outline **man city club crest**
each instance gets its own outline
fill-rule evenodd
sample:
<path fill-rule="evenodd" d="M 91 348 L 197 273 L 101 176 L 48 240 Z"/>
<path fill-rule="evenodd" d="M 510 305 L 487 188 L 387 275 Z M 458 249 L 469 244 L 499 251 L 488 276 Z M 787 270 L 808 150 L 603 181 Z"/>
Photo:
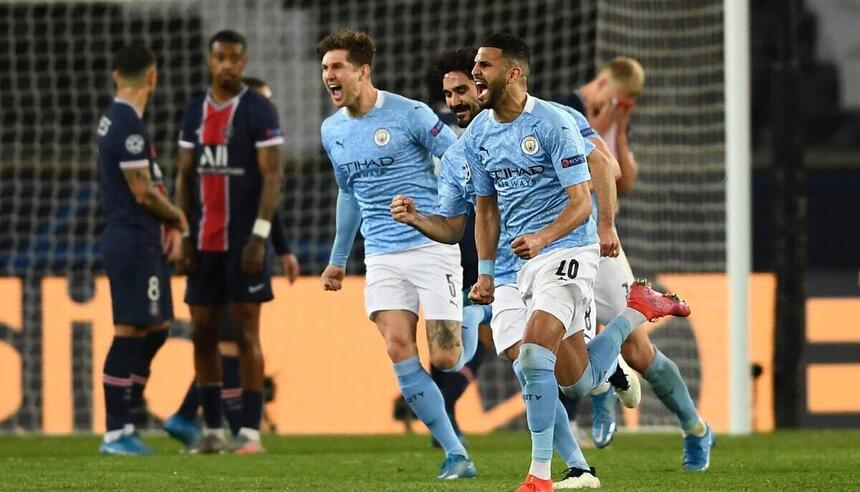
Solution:
<path fill-rule="evenodd" d="M 128 152 L 132 154 L 138 154 L 142 152 L 144 147 L 144 140 L 142 136 L 138 134 L 135 134 L 128 136 L 125 142 L 125 147 Z"/>
<path fill-rule="evenodd" d="M 521 145 L 521 150 L 527 155 L 533 155 L 537 153 L 539 149 L 539 145 L 537 139 L 533 136 L 527 136 L 522 140 Z"/>
<path fill-rule="evenodd" d="M 374 137 L 374 142 L 379 146 L 383 146 L 387 145 L 390 141 L 391 137 L 390 133 L 387 129 L 381 128 L 375 132 Z"/>

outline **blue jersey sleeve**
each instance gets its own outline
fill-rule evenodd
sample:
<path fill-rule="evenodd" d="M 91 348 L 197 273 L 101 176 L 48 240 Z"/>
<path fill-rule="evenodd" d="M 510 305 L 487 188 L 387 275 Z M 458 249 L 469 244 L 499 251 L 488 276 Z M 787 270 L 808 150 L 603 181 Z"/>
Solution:
<path fill-rule="evenodd" d="M 137 118 L 120 118 L 113 123 L 107 141 L 110 152 L 115 158 L 121 169 L 143 168 L 149 166 L 149 160 L 147 138 L 142 121 Z"/>
<path fill-rule="evenodd" d="M 254 118 L 252 122 L 251 136 L 254 141 L 257 148 L 275 145 L 280 145 L 284 143 L 284 133 L 280 125 L 276 107 L 270 101 L 263 99 L 261 95 L 261 100 L 255 103 L 256 105 Z"/>
<path fill-rule="evenodd" d="M 586 160 L 587 151 L 585 141 L 578 131 L 562 128 L 547 122 L 543 127 L 544 139 L 546 146 L 548 157 L 551 161 L 562 187 L 565 188 L 585 182 L 591 179 Z"/>
<path fill-rule="evenodd" d="M 418 103 L 409 113 L 408 126 L 412 137 L 419 145 L 428 150 L 435 156 L 441 158 L 447 149 L 458 139 L 450 128 L 424 103 Z"/>
<path fill-rule="evenodd" d="M 466 178 L 462 168 L 467 164 L 461 162 L 457 162 L 446 154 L 442 159 L 441 170 L 438 185 L 439 203 L 438 214 L 445 217 L 456 217 L 468 214 L 472 205 L 467 199 L 468 191 L 466 188 Z"/>

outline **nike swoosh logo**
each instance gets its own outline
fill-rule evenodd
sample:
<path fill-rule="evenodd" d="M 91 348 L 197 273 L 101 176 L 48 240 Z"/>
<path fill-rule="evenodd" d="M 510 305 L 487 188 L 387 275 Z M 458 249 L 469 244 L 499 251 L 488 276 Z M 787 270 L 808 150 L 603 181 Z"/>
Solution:
<path fill-rule="evenodd" d="M 266 285 L 263 283 L 251 286 L 248 287 L 248 292 L 251 293 L 255 293 L 261 291 L 265 286 Z"/>

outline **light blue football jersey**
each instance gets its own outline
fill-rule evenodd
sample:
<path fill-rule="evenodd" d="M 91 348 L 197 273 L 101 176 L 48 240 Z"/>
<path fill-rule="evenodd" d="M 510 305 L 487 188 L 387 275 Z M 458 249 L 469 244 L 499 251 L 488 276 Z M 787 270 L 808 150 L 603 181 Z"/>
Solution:
<path fill-rule="evenodd" d="M 351 117 L 344 107 L 323 121 L 320 138 L 332 164 L 340 191 L 354 196 L 360 208 L 366 255 L 397 252 L 432 243 L 432 241 L 410 226 L 394 221 L 390 214 L 390 203 L 395 195 L 404 194 L 414 199 L 419 210 L 435 213 L 437 205 L 437 185 L 432 156 L 441 157 L 457 137 L 426 104 L 379 89 L 375 107 L 362 117 Z"/>
<path fill-rule="evenodd" d="M 496 121 L 492 111 L 484 111 L 474 119 L 464 135 L 466 160 L 471 164 L 473 182 L 477 194 L 483 196 L 497 194 L 501 217 L 503 235 L 514 238 L 539 231 L 557 219 L 569 200 L 564 188 L 591 180 L 586 158 L 590 143 L 583 139 L 573 118 L 547 102 L 529 95 L 523 113 L 511 123 L 501 123 Z M 595 224 L 590 215 L 583 223 L 566 236 L 544 247 L 543 253 L 562 248 L 587 246 L 598 242 Z"/>
<path fill-rule="evenodd" d="M 464 140 L 461 138 L 447 150 L 442 159 L 439 181 L 439 199 L 438 214 L 445 217 L 456 217 L 468 214 L 475 204 L 475 192 L 471 176 L 471 170 L 465 158 Z M 503 285 L 515 282 L 521 260 L 514 255 L 512 249 L 504 246 L 509 245 L 512 239 L 501 235 L 495 265 L 495 285 Z"/>
<path fill-rule="evenodd" d="M 556 102 L 548 101 L 547 102 L 571 115 L 576 122 L 582 137 L 586 140 L 587 144 L 594 148 L 594 146 L 589 139 L 599 135 L 591 126 L 587 119 L 583 114 L 571 107 Z M 596 225 L 598 222 L 598 205 L 599 205 L 596 194 L 592 192 L 591 194 L 592 208 L 591 216 Z M 591 154 L 591 150 L 586 152 L 586 156 Z"/>

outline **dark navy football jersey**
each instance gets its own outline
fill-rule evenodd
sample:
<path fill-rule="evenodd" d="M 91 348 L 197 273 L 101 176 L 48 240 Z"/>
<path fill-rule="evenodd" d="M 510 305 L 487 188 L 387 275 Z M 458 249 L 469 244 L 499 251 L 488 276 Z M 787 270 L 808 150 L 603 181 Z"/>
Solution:
<path fill-rule="evenodd" d="M 163 191 L 162 174 L 155 160 L 155 151 L 141 116 L 130 103 L 118 98 L 113 101 L 100 121 L 97 131 L 100 203 L 105 225 L 101 246 L 105 252 L 117 254 L 130 254 L 140 251 L 141 246 L 148 245 L 160 248 L 162 233 L 161 222 L 136 202 L 123 174 L 123 169 L 148 168 L 154 185 Z"/>
<path fill-rule="evenodd" d="M 185 109 L 179 142 L 180 147 L 194 150 L 197 173 L 196 182 L 192 184 L 196 199 L 192 199 L 192 213 L 189 220 L 198 251 L 223 252 L 233 249 L 241 249 L 249 238 L 257 215 L 262 187 L 262 181 L 257 160 L 257 148 L 283 144 L 284 136 L 274 104 L 255 92 L 244 86 L 240 93 L 225 103 L 217 104 L 209 93 L 195 98 Z"/>

